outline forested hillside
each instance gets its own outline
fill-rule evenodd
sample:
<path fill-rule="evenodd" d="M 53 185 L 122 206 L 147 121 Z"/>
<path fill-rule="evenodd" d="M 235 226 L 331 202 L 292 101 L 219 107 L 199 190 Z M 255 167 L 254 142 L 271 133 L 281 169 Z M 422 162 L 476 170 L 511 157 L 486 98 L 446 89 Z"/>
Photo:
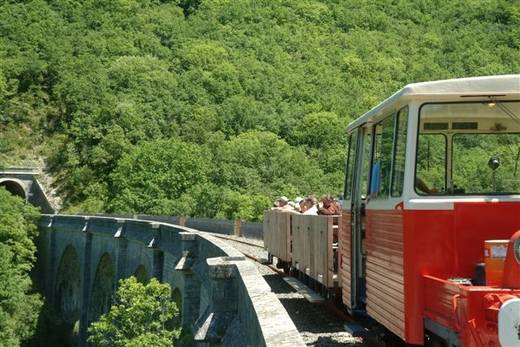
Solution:
<path fill-rule="evenodd" d="M 36 221 L 39 216 L 35 208 L 26 204 L 19 198 L 13 196 L 4 189 L 0 187 L 0 301 L 0 346 L 20 346 L 23 341 L 31 337 L 35 331 L 42 302 L 40 295 L 35 293 L 29 274 L 35 261 L 36 247 L 34 243 L 37 234 Z"/>
<path fill-rule="evenodd" d="M 407 83 L 435 79 L 520 72 L 520 6 L 517 0 L 324 1 L 224 0 L 87 0 L 3 1 L 0 10 L 0 159 L 8 164 L 22 164 L 44 158 L 59 187 L 69 211 L 98 212 L 138 212 L 158 214 L 257 219 L 275 196 L 329 193 L 338 194 L 342 189 L 346 124 Z"/>

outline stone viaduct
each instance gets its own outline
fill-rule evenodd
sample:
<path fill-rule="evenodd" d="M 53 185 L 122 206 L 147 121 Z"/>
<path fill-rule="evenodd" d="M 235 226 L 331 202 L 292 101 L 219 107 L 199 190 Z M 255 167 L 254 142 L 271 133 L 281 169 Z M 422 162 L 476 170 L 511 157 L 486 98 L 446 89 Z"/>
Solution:
<path fill-rule="evenodd" d="M 88 324 L 110 308 L 118 280 L 134 275 L 143 282 L 154 276 L 162 282 L 169 283 L 173 289 L 173 298 L 180 307 L 182 324 L 192 329 L 197 346 L 304 346 L 303 342 L 294 325 L 283 307 L 259 273 L 255 265 L 245 259 L 241 253 L 208 234 L 177 225 L 147 221 L 104 217 L 55 215 L 47 214 L 40 219 L 37 272 L 47 303 L 56 310 L 64 323 L 71 329 L 79 324 L 79 345 L 86 346 Z"/>
<path fill-rule="evenodd" d="M 53 310 L 60 321 L 60 328 L 68 330 L 71 335 L 77 334 L 77 341 L 80 346 L 87 346 L 88 325 L 109 309 L 113 301 L 118 280 L 134 275 L 143 283 L 153 277 L 172 286 L 172 297 L 178 304 L 181 314 L 181 324 L 193 332 L 196 346 L 304 346 L 303 341 L 282 305 L 260 274 L 255 265 L 245 259 L 241 253 L 219 240 L 206 233 L 178 225 L 152 221 L 99 216 L 73 216 L 56 214 L 37 179 L 38 173 L 35 169 L 13 168 L 0 170 L 0 186 L 36 206 L 44 213 L 39 223 L 39 235 L 37 241 L 37 262 L 34 273 L 47 305 Z"/>

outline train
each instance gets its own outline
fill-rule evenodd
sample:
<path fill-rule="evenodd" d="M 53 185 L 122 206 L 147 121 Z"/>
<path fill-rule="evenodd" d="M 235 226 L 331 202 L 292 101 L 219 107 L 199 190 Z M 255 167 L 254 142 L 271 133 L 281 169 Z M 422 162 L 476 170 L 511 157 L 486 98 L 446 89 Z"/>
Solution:
<path fill-rule="evenodd" d="M 391 335 L 404 345 L 487 347 L 520 347 L 520 171 L 520 75 L 499 75 L 424 82 L 407 85 L 349 124 L 346 130 L 346 155 L 344 197 L 341 216 L 311 216 L 279 211 L 266 211 L 264 218 L 264 243 L 270 259 L 326 297 L 335 301 L 355 320 Z"/>

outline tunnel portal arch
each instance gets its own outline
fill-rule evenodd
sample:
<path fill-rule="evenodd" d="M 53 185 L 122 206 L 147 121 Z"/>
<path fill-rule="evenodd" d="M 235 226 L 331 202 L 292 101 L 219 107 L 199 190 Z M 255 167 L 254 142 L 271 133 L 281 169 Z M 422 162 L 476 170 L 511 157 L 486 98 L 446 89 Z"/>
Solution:
<path fill-rule="evenodd" d="M 104 253 L 100 259 L 97 268 L 91 293 L 92 293 L 92 297 L 90 307 L 89 321 L 96 321 L 104 313 L 108 312 L 112 304 L 115 285 L 115 279 L 114 281 L 115 272 L 112 260 L 108 253 Z"/>
<path fill-rule="evenodd" d="M 18 180 L 10 179 L 2 179 L 4 180 L 0 180 L 0 187 L 3 187 L 9 192 L 13 195 L 20 197 L 25 200 L 27 200 L 27 194 L 24 188 L 22 183 Z"/>

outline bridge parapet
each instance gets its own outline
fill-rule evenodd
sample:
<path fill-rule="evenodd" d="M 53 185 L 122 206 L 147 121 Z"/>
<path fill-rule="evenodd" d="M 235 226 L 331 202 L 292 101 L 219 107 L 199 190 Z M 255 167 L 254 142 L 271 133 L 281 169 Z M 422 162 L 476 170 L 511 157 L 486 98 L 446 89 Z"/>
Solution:
<path fill-rule="evenodd" d="M 169 283 L 176 293 L 183 325 L 191 328 L 194 333 L 196 344 L 202 346 L 304 346 L 303 341 L 282 305 L 253 264 L 235 249 L 210 235 L 185 227 L 165 223 L 115 218 L 84 216 L 44 215 L 40 222 L 40 236 L 38 242 L 39 257 L 38 262 L 45 295 L 49 303 L 69 319 L 71 328 L 78 320 L 80 327 L 79 345 L 85 345 L 88 324 L 108 309 L 118 280 L 138 273 L 146 280 L 153 276 L 162 282 Z M 77 264 L 73 259 L 78 259 L 76 271 L 70 269 L 70 264 Z"/>

